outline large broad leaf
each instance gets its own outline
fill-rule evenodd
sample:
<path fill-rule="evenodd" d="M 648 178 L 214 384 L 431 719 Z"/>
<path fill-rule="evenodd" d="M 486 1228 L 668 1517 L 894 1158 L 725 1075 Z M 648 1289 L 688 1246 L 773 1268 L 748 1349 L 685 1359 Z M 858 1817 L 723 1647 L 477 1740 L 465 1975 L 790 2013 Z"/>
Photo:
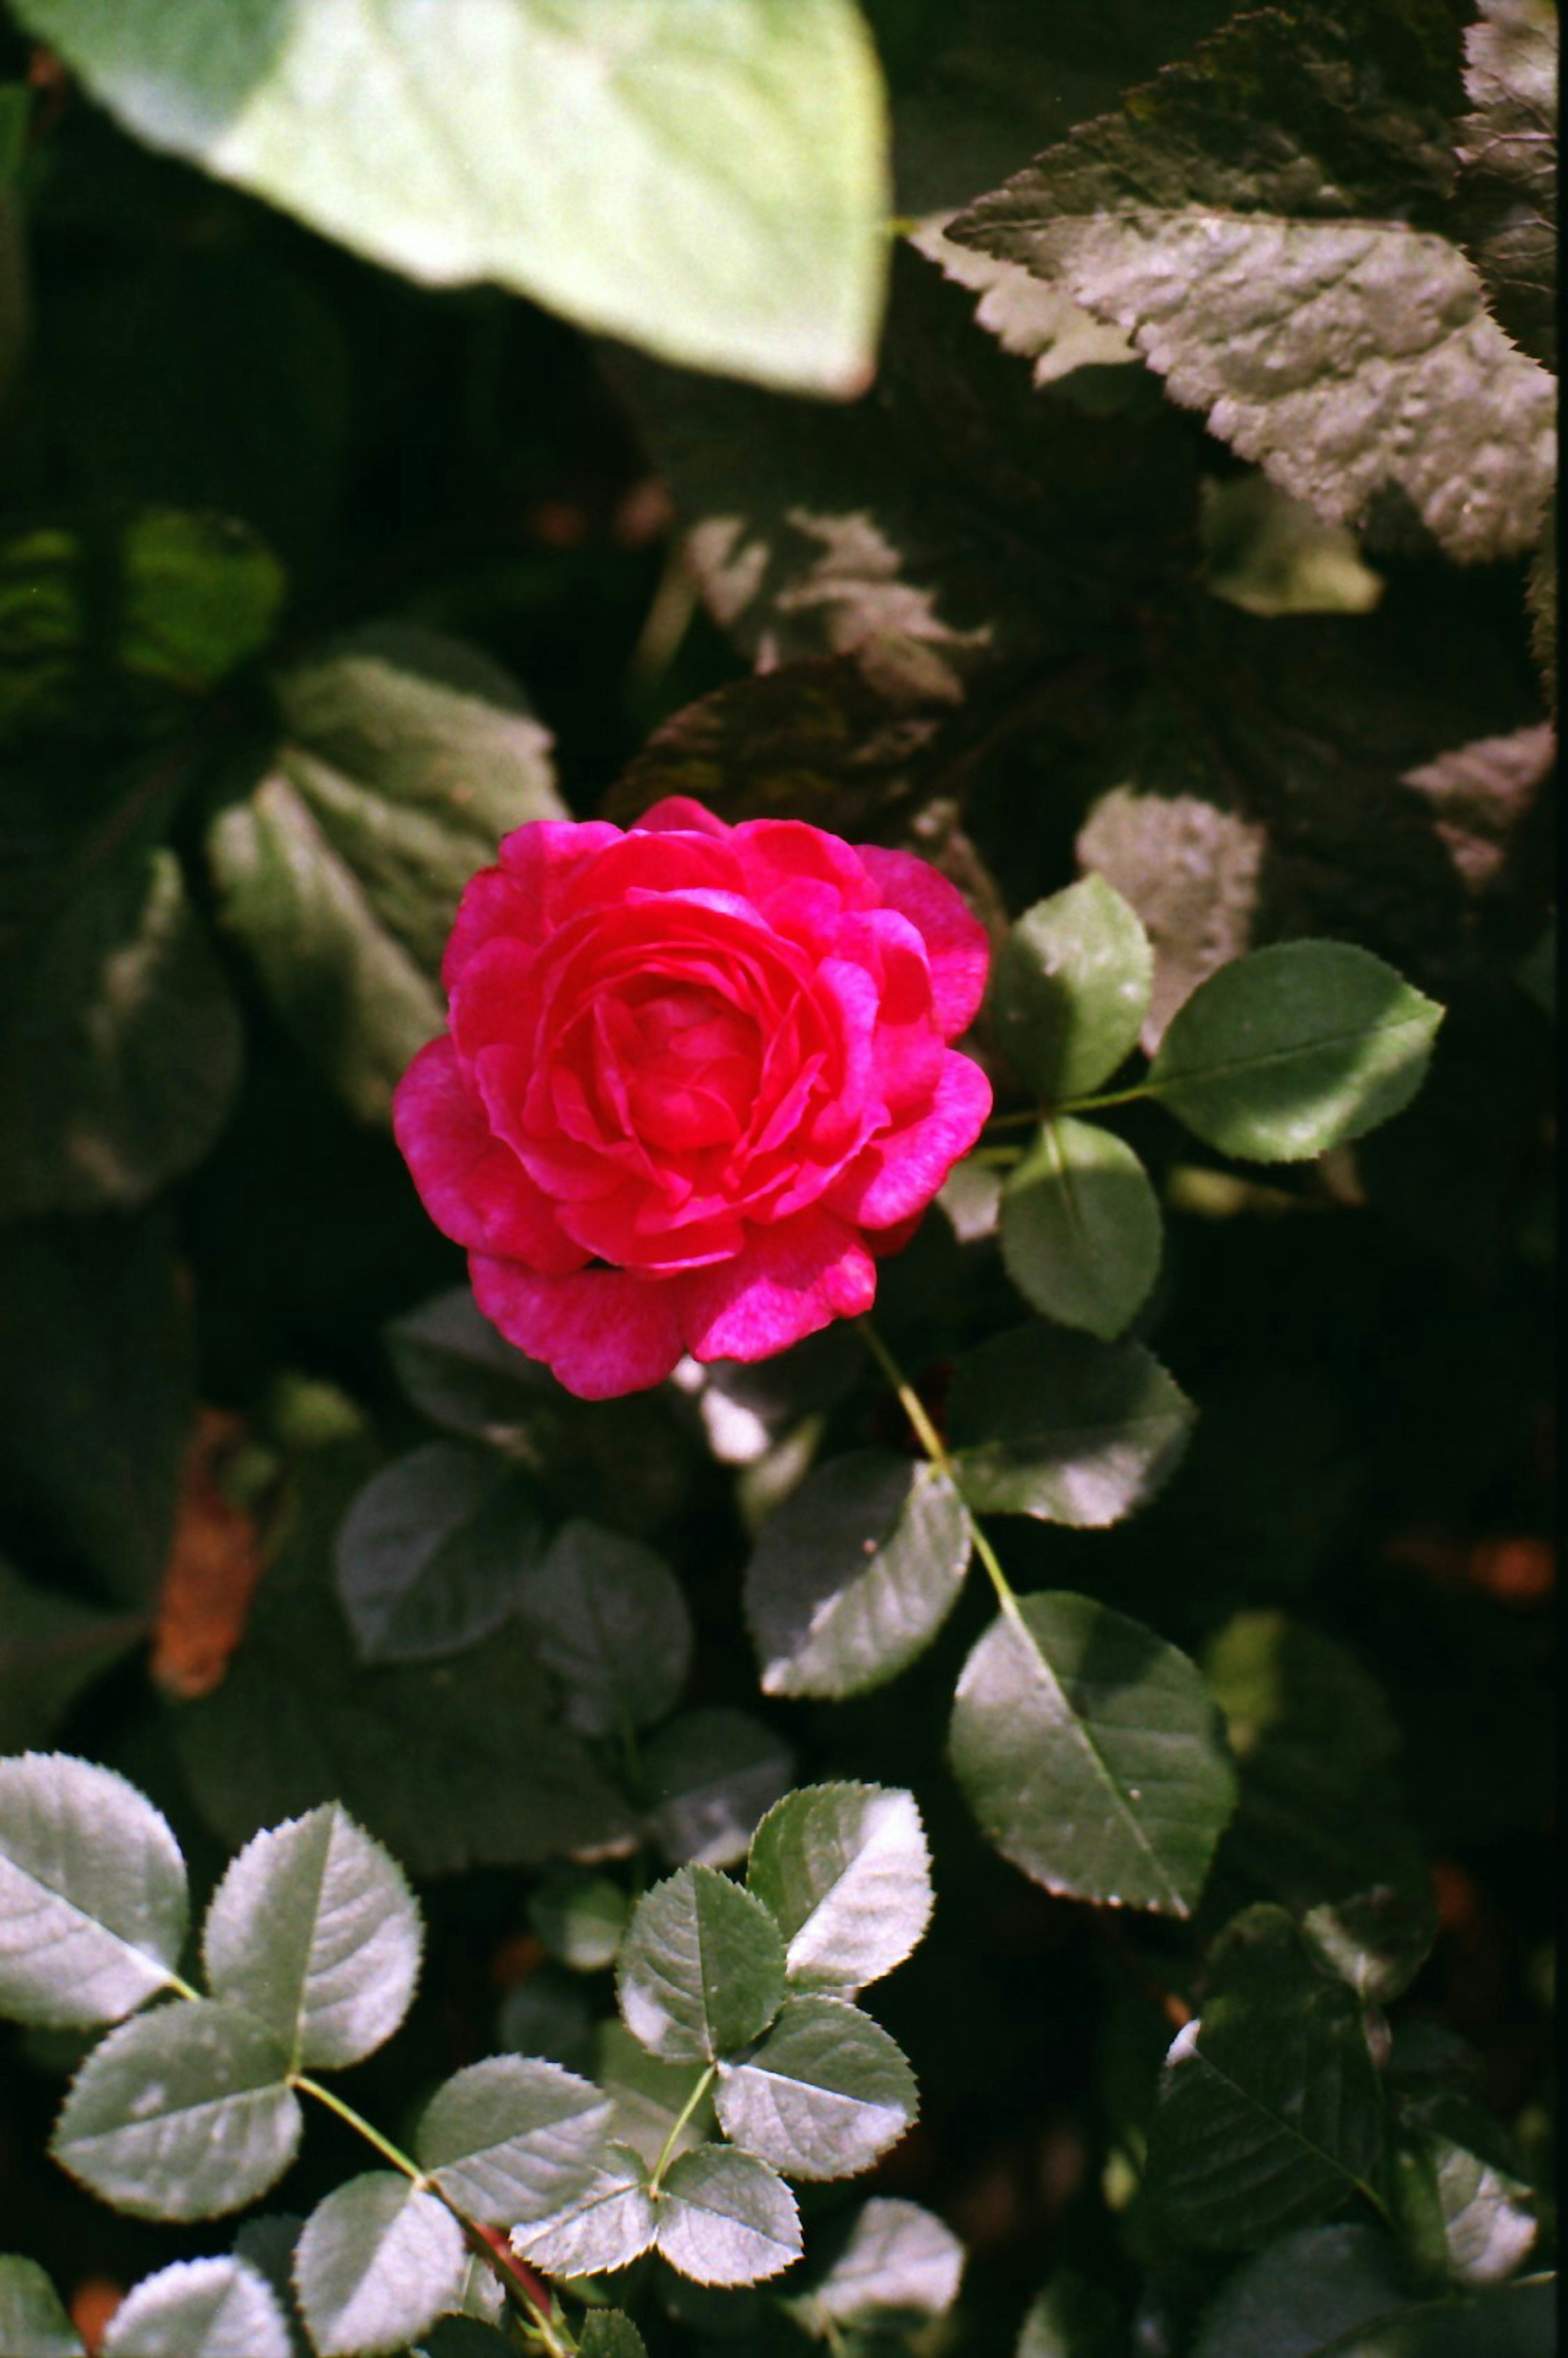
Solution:
<path fill-rule="evenodd" d="M 189 1904 L 184 1862 L 167 1822 L 144 1796 L 112 1770 L 62 1755 L 30 1754 L 0 1761 L 0 2012 L 41 2026 L 88 2026 L 115 2021 L 170 1981 L 187 1929 Z"/>
<path fill-rule="evenodd" d="M 1130 333 L 1176 401 L 1205 412 L 1214 431 L 1327 516 L 1353 520 L 1391 488 L 1454 556 L 1473 560 L 1520 554 L 1534 545 L 1552 481 L 1555 392 L 1548 373 L 1517 350 L 1491 319 L 1476 269 L 1456 245 L 1410 219 L 1441 201 L 1451 168 L 1441 73 L 1412 89 L 1410 59 L 1420 54 L 1397 9 L 1372 5 L 1349 10 L 1250 13 L 1116 114 L 1083 126 L 949 226 L 950 238 L 1028 268 Z M 1366 75 L 1379 75 L 1379 103 L 1365 103 Z"/>
<path fill-rule="evenodd" d="M 137 1641 L 146 1626 L 139 1617 L 97 1612 L 55 1589 L 35 1585 L 0 1559 L 0 1753 L 19 1752 L 46 1737 L 80 1692 Z"/>
<path fill-rule="evenodd" d="M 1558 14 L 1553 0 L 1481 0 L 1479 20 L 1465 32 L 1465 90 L 1474 111 L 1460 125 L 1460 155 L 1466 168 L 1460 192 L 1467 242 L 1478 263 L 1496 315 L 1515 340 L 1550 367 L 1556 367 L 1557 144 Z"/>
<path fill-rule="evenodd" d="M 1148 1076 L 1148 1089 L 1205 1141 L 1239 1158 L 1270 1162 L 1308 1159 L 1365 1133 L 1402 1109 L 1421 1087 L 1444 1011 L 1372 954 L 1348 944 L 1309 941 L 1276 944 L 1221 968 L 1185 1001 L 1165 1033 Z"/>
<path fill-rule="evenodd" d="M 748 1866 L 748 1887 L 769 1908 L 785 1935 L 787 1973 L 793 1988 L 853 1992 L 879 1978 L 907 1958 L 925 1933 L 933 1905 L 928 1849 L 918 1811 L 910 1793 L 869 1785 L 837 1783 L 801 1789 L 777 1803 L 756 1831 Z"/>
<path fill-rule="evenodd" d="M 1000 1238 L 1005 1267 L 1031 1306 L 1059 1323 L 1111 1342 L 1126 1329 L 1148 1296 L 1159 1270 L 1163 1238 L 1159 1203 L 1143 1164 L 1127 1143 L 1101 1126 L 1059 1115 L 1047 1119 L 1030 1152 L 1008 1176 L 1000 1199 Z"/>
<path fill-rule="evenodd" d="M 742 2061 L 720 2065 L 716 2103 L 719 2123 L 733 2144 L 794 2177 L 818 2180 L 855 2175 L 869 2167 L 911 2126 L 919 2110 L 914 2074 L 894 2040 L 860 2008 L 838 1997 L 814 1996 L 790 1998 L 762 2041 Z"/>
<path fill-rule="evenodd" d="M 266 197 L 376 260 L 435 285 L 492 277 L 582 321 L 680 360 L 818 391 L 856 390 L 870 373 L 880 303 L 888 204 L 881 82 L 868 33 L 849 0 L 654 0 L 627 17 L 580 0 L 454 0 L 434 19 L 412 0 L 322 0 L 300 16 L 269 3 L 229 22 L 220 43 L 147 0 L 109 9 L 99 0 L 27 0 L 24 21 L 63 53 L 129 129 Z"/>
<path fill-rule="evenodd" d="M 519 2223 L 513 2227 L 510 2241 L 519 2255 L 550 2276 L 564 2277 L 605 2273 L 626 2266 L 652 2245 L 655 2232 L 654 2206 L 648 2191 L 646 2165 L 631 2148 L 611 2143 L 587 2186 L 575 2191 L 568 2205 L 543 2221 Z"/>
<path fill-rule="evenodd" d="M 785 1994 L 784 1940 L 768 1909 L 727 1877 L 707 1866 L 684 1867 L 641 1899 L 622 1948 L 618 1974 L 618 1994 L 622 2019 L 650 2052 L 670 2061 L 713 2061 L 759 2036 L 777 2014 Z"/>
<path fill-rule="evenodd" d="M 340 1531 L 334 1557 L 338 1591 L 362 1660 L 376 1663 L 432 1660 L 455 1651 L 492 1633 L 518 1604 L 524 1576 L 544 1551 L 545 1537 L 529 1482 L 492 1455 L 438 1441 L 411 1451 L 379 1471 L 356 1498 Z"/>
<path fill-rule="evenodd" d="M 299 2102 L 287 2083 L 288 2056 L 264 2027 L 236 2006 L 203 2000 L 162 2006 L 117 2028 L 94 2050 L 71 2085 L 50 2142 L 55 2158 L 102 2199 L 135 2215 L 176 2220 L 209 2218 L 243 2206 L 268 2190 L 291 2161 L 302 2130 Z"/>
<path fill-rule="evenodd" d="M 1149 1002 L 1152 974 L 1152 951 L 1138 916 L 1099 876 L 1092 875 L 1026 911 L 1014 926 L 993 968 L 991 995 L 998 1042 L 1023 1078 L 1048 1102 L 1076 1097 L 1098 1087 L 1135 1046 Z"/>
<path fill-rule="evenodd" d="M 306 2223 L 295 2256 L 295 2282 L 311 2341 L 322 2358 L 353 2358 L 399 2348 L 424 2332 L 440 2312 L 454 2306 L 460 2293 L 466 2258 L 461 2225 L 442 2201 L 398 2173 L 379 2169 L 352 2179 L 324 2199 Z"/>
<path fill-rule="evenodd" d="M 416 1052 L 441 1028 L 438 964 L 458 898 L 474 871 L 493 858 L 499 837 L 525 820 L 563 816 L 547 758 L 548 739 L 503 673 L 467 648 L 403 624 L 362 631 L 290 671 L 279 685 L 282 738 L 262 777 L 219 813 L 208 842 L 228 922 L 247 944 L 281 1012 L 362 1119 L 384 1118 L 393 1087 Z"/>
<path fill-rule="evenodd" d="M 100 2346 L 103 2358 L 293 2358 L 287 2317 L 263 2275 L 241 2257 L 216 2256 L 173 2264 L 135 2286 L 112 2317 Z"/>
<path fill-rule="evenodd" d="M 1390 2238 L 1369 2227 L 1351 2224 L 1308 2228 L 1287 2235 L 1239 2266 L 1222 2288 L 1198 2331 L 1191 2358 L 1550 2358 L 1555 2348 L 1555 2288 L 1549 2279 L 1506 2288 L 1494 2295 L 1465 2301 L 1411 2294 L 1403 2256 Z"/>
<path fill-rule="evenodd" d="M 642 1780 L 647 1799 L 646 1828 L 665 1858 L 676 1864 L 693 1863 L 713 1868 L 730 1866 L 743 1858 L 757 1823 L 789 1785 L 793 1766 L 792 1751 L 773 1731 L 747 1714 L 725 1705 L 679 1714 L 648 1743 L 642 1765 Z"/>
<path fill-rule="evenodd" d="M 966 2258 L 962 2244 L 939 2219 L 915 2203 L 898 2199 L 874 2198 L 862 2206 L 836 2251 L 798 2301 L 804 2320 L 820 2330 L 819 2320 L 842 2327 L 872 2326 L 896 2329 L 946 2314 L 957 2297 Z"/>
<path fill-rule="evenodd" d="M 1194 1415 L 1192 1405 L 1155 1357 L 1139 1343 L 1114 1344 L 1038 1324 L 997 1336 L 960 1359 L 954 1381 L 949 1432 L 958 1479 L 968 1502 L 980 1512 L 1022 1513 L 1085 1529 L 1115 1523 L 1149 1500 L 1173 1469 L 1185 1445 Z"/>
<path fill-rule="evenodd" d="M 292 2067 L 341 2067 L 362 2060 L 395 2031 L 410 2003 L 422 1955 L 422 1926 L 418 1908 L 397 1863 L 335 1803 L 257 1835 L 232 1863 L 214 1895 L 203 1930 L 203 1955 L 212 1995 L 245 2007 L 274 2032 L 291 2058 Z"/>
<path fill-rule="evenodd" d="M 84 2347 L 44 2269 L 30 2258 L 8 2254 L 0 2255 L 0 2348 L 18 2358 L 84 2358 Z"/>
<path fill-rule="evenodd" d="M 497 2056 L 469 2067 L 443 2084 L 422 2115 L 416 2141 L 417 2158 L 438 2190 L 466 2216 L 494 2226 L 553 2216 L 591 2184 L 610 2125 L 612 2104 L 595 2085 L 549 2062 L 514 2056 Z"/>
<path fill-rule="evenodd" d="M 778 2274 L 798 2257 L 802 2249 L 798 2212 L 789 2190 L 769 2167 L 751 2157 L 719 2146 L 698 2147 L 674 2163 L 665 2180 L 658 2209 L 657 2248 L 673 2267 L 702 2284 L 722 2286 L 752 2285 Z"/>
<path fill-rule="evenodd" d="M 682 1589 L 666 1563 L 651 1550 L 597 1524 L 575 1520 L 559 1531 L 542 1561 L 529 1569 L 518 1591 L 518 1607 L 535 1635 L 541 1662 L 562 1684 L 564 1716 L 570 1726 L 589 1736 L 621 1735 L 665 1718 L 678 1700 L 689 1671 L 692 1640 L 690 1617 Z"/>
<path fill-rule="evenodd" d="M 766 1693 L 839 1697 L 881 1684 L 914 1660 L 938 1630 L 960 1591 L 971 1550 L 969 1521 L 948 1476 L 888 1451 L 855 1451 L 810 1471 L 767 1520 L 745 1574 L 744 1600 Z"/>
<path fill-rule="evenodd" d="M 1175 2229 L 1194 2244 L 1223 2249 L 1243 2249 L 1321 2217 L 1368 2186 L 1377 2169 L 1382 2136 L 1381 2096 L 1357 1997 L 1320 1967 L 1308 1943 L 1283 1910 L 1263 1905 L 1237 1919 L 1216 1949 L 1202 2015 L 1181 2030 L 1167 2055 L 1159 2106 L 1149 2135 L 1149 2191 Z"/>
<path fill-rule="evenodd" d="M 986 1835 L 1000 1852 L 1047 1890 L 1185 1918 L 1197 1902 L 1218 1837 L 1235 1803 L 1236 1783 L 1217 1708 L 1199 1672 L 1187 1658 L 1141 1626 L 1083 1595 L 1048 1593 L 1026 1596 L 997 1620 L 972 1651 L 958 1682 L 949 1739 L 954 1768 Z"/>

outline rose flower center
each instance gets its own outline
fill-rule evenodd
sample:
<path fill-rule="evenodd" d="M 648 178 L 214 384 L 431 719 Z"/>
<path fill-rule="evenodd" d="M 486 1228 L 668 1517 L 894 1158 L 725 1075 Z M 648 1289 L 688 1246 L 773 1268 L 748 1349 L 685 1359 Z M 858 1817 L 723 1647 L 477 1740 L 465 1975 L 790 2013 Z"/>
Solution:
<path fill-rule="evenodd" d="M 708 990 L 696 985 L 665 984 L 643 993 L 617 1000 L 608 1028 L 621 1070 L 634 1134 L 664 1150 L 733 1145 L 750 1120 L 758 1087 L 762 1044 L 757 1023 Z"/>

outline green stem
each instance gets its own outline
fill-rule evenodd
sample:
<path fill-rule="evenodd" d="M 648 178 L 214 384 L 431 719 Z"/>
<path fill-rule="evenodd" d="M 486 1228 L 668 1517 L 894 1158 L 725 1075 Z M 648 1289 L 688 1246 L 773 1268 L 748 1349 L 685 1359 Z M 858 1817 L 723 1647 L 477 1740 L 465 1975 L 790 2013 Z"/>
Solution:
<path fill-rule="evenodd" d="M 985 1126 L 986 1135 L 998 1130 L 1038 1126 L 1045 1117 L 1040 1109 L 1001 1114 L 989 1119 Z"/>
<path fill-rule="evenodd" d="M 303 2074 L 294 2073 L 289 2075 L 289 2084 L 296 2092 L 312 2096 L 363 2137 L 379 2154 L 402 2174 L 416 2182 L 422 2180 L 424 2174 L 414 2161 L 327 2086 Z"/>
<path fill-rule="evenodd" d="M 167 1986 L 178 1996 L 189 2002 L 200 2002 L 201 1994 L 172 1971 L 167 1974 Z"/>
<path fill-rule="evenodd" d="M 856 1321 L 866 1345 L 891 1385 L 932 1466 L 952 1485 L 965 1509 L 974 1550 L 984 1566 L 1002 1611 L 1016 1623 L 1020 1618 L 1018 1599 L 984 1531 L 964 1496 L 958 1474 L 939 1433 L 908 1379 L 868 1319 Z"/>
<path fill-rule="evenodd" d="M 1026 1149 L 1019 1146 L 1002 1144 L 991 1146 L 983 1146 L 973 1151 L 968 1159 L 969 1163 L 982 1167 L 1006 1167 L 1015 1163 L 1022 1158 Z"/>
<path fill-rule="evenodd" d="M 710 2064 L 698 2078 L 668 2134 L 648 2183 L 649 2197 L 656 2197 L 660 2190 L 664 2174 L 670 2162 L 679 2137 L 708 2091 L 716 2074 L 717 2064 Z"/>
<path fill-rule="evenodd" d="M 1119 1090 L 1065 1100 L 1052 1110 L 1058 1113 L 1071 1115 L 1103 1110 L 1157 1097 L 1161 1092 L 1147 1080 Z"/>

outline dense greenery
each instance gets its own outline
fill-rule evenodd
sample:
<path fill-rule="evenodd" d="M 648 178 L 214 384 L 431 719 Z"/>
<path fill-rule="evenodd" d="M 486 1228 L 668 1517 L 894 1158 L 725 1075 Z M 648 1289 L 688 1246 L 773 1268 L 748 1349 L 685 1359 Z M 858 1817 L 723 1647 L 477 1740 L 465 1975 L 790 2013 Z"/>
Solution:
<path fill-rule="evenodd" d="M 1554 2345 L 1550 1627 L 1556 13 L 1552 0 L 8 0 L 0 49 L 0 2358 L 1541 2358 Z M 754 1365 L 697 1365 L 624 1400 L 579 1401 L 487 1325 L 390 1140 L 392 1090 L 446 1017 L 438 968 L 460 891 L 530 819 L 635 818 L 669 795 L 919 853 L 957 885 L 992 938 L 989 995 L 966 1046 L 991 1076 L 994 1118 L 856 1320 Z"/>

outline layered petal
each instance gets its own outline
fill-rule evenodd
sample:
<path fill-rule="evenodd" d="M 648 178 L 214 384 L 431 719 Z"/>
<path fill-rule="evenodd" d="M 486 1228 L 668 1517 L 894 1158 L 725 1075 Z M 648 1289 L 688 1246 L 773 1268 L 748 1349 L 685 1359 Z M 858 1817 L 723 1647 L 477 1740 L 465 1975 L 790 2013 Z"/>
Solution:
<path fill-rule="evenodd" d="M 835 1184 L 827 1200 L 833 1209 L 869 1229 L 881 1229 L 917 1215 L 940 1188 L 953 1164 L 973 1146 L 990 1110 L 992 1090 L 985 1075 L 969 1057 L 947 1050 L 930 1108 L 919 1120 L 873 1139 Z"/>
<path fill-rule="evenodd" d="M 989 964 L 989 938 L 954 886 L 926 862 L 910 853 L 874 847 L 855 847 L 886 908 L 896 911 L 913 924 L 925 940 L 930 967 L 935 1018 L 946 1042 L 956 1040 L 974 1019 L 984 995 Z"/>
<path fill-rule="evenodd" d="M 468 1088 L 450 1041 L 442 1038 L 423 1048 L 399 1083 L 392 1104 L 395 1136 L 427 1211 L 441 1231 L 466 1248 L 514 1257 L 539 1270 L 560 1272 L 580 1268 L 588 1255 L 563 1232 L 550 1200 L 535 1184 L 510 1151 L 495 1140 L 481 1105 Z"/>
<path fill-rule="evenodd" d="M 686 1343 L 697 1360 L 730 1359 L 754 1361 L 770 1357 L 841 1317 L 858 1315 L 870 1309 L 875 1295 L 875 1266 L 862 1240 L 848 1223 L 816 1210 L 752 1232 L 735 1259 L 679 1280 Z"/>
<path fill-rule="evenodd" d="M 585 1400 L 611 1399 L 656 1385 L 671 1372 L 684 1350 L 673 1287 L 678 1281 L 641 1281 L 621 1271 L 590 1269 L 562 1276 L 543 1276 L 509 1260 L 470 1254 L 470 1278 L 477 1304 L 508 1341 L 529 1357 L 547 1364 L 567 1390 Z"/>

